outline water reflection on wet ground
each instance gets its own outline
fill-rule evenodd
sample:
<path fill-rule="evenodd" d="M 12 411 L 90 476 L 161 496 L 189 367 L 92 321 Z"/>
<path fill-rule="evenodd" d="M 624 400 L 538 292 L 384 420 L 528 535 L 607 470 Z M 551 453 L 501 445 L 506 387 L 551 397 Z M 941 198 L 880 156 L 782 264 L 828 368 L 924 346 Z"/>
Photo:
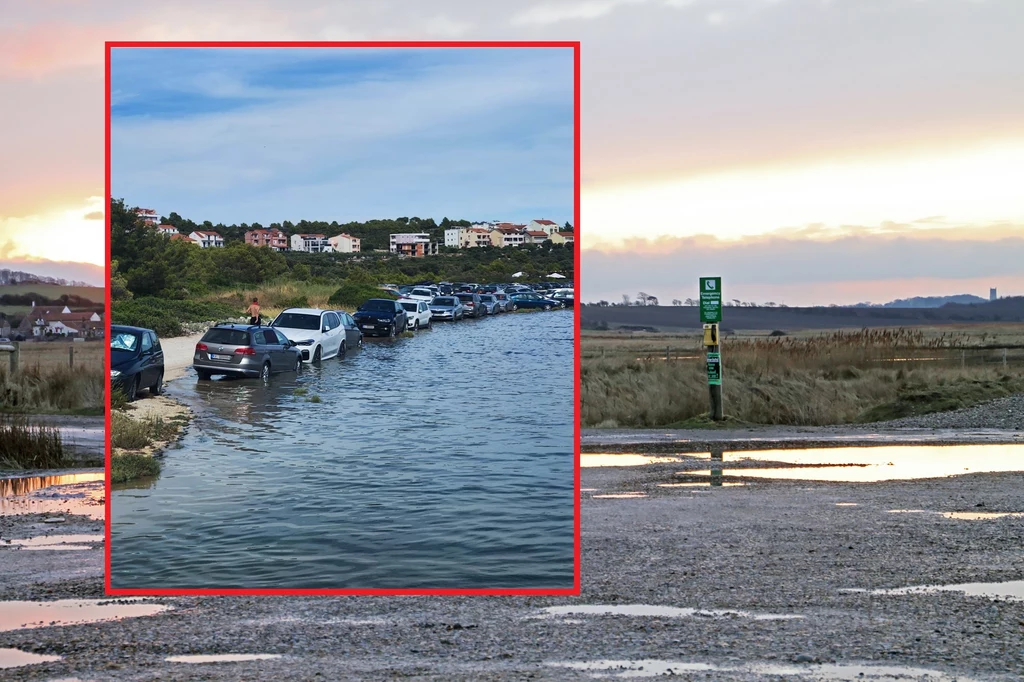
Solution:
<path fill-rule="evenodd" d="M 913 586 L 900 588 L 872 590 L 871 594 L 890 595 L 934 594 L 944 592 L 954 592 L 973 597 L 983 597 L 1016 601 L 1024 601 L 1024 580 L 1015 580 L 1017 581 L 965 583 L 959 584 Z"/>
<path fill-rule="evenodd" d="M 60 656 L 52 655 L 43 655 L 12 648 L 0 648 L 0 669 L 19 667 L 62 660 Z"/>
<path fill-rule="evenodd" d="M 279 654 L 214 654 L 212 655 L 182 655 L 166 657 L 164 660 L 168 662 L 174 662 L 200 664 L 242 662 L 279 659 L 283 656 Z"/>
<path fill-rule="evenodd" d="M 0 601 L 0 632 L 55 626 L 75 625 L 154 615 L 172 609 L 165 604 L 145 603 L 135 599 L 127 600 L 66 599 L 46 602 L 8 601 Z"/>
<path fill-rule="evenodd" d="M 574 573 L 573 314 L 562 311 L 529 315 L 511 315 L 438 325 L 411 338 L 367 340 L 364 349 L 294 374 L 275 375 L 267 386 L 255 380 L 198 382 L 193 376 L 170 384 L 167 390 L 190 405 L 197 414 L 179 449 L 169 450 L 160 476 L 147 487 L 112 491 L 111 579 L 113 587 L 393 587 L 572 587 Z"/>
<path fill-rule="evenodd" d="M 102 519 L 104 515 L 104 471 L 89 470 L 80 472 L 11 477 L 0 479 L 0 515 L 39 514 L 51 514 L 56 513 L 82 515 L 94 519 Z"/>
<path fill-rule="evenodd" d="M 837 682 L 853 682 L 870 680 L 880 682 L 892 681 L 915 682 L 979 682 L 975 678 L 929 669 L 891 665 L 861 664 L 828 664 L 792 665 L 757 663 L 742 665 L 731 665 L 655 659 L 607 660 L 548 662 L 549 666 L 592 672 L 592 677 L 639 678 L 681 675 L 688 673 L 706 673 L 725 672 L 778 677 L 785 679 L 804 679 Z"/>
<path fill-rule="evenodd" d="M 739 617 L 757 620 L 797 620 L 805 617 L 801 615 L 789 614 L 759 613 L 734 610 L 714 610 L 643 604 L 616 604 L 612 605 L 572 605 L 547 607 L 538 615 L 533 618 L 545 618 L 571 615 L 616 616 L 642 618 L 726 617 Z"/>

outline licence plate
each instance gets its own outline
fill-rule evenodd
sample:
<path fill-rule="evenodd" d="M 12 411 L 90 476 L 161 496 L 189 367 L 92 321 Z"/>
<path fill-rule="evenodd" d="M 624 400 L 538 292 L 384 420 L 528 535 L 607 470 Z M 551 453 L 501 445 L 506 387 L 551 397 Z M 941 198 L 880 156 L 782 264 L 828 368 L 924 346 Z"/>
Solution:
<path fill-rule="evenodd" d="M 374 325 L 373 325 L 366 324 L 362 326 L 366 329 L 374 329 Z"/>
<path fill-rule="evenodd" d="M 209 354 L 210 359 L 215 360 L 225 360 L 229 359 L 230 356 L 214 354 L 210 353 L 212 354 Z"/>

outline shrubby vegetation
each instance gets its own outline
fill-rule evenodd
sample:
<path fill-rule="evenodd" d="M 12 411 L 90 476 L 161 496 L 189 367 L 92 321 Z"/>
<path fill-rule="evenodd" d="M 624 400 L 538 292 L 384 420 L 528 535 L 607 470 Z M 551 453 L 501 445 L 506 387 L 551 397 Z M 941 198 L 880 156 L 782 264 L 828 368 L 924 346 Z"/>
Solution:
<path fill-rule="evenodd" d="M 180 335 L 182 323 L 238 317 L 255 295 L 267 313 L 287 307 L 328 304 L 352 308 L 368 298 L 385 295 L 376 287 L 386 283 L 400 285 L 428 281 L 456 281 L 489 282 L 512 281 L 512 274 L 522 271 L 526 281 L 541 279 L 553 271 L 572 277 L 575 246 L 549 243 L 512 248 L 443 249 L 440 255 L 421 258 L 400 258 L 387 252 L 390 232 L 426 231 L 442 242 L 444 228 L 455 225 L 469 225 L 469 221 L 444 219 L 439 226 L 432 219 L 402 218 L 345 224 L 303 221 L 271 225 L 288 233 L 315 232 L 334 234 L 342 230 L 362 239 L 363 254 L 280 252 L 244 244 L 244 231 L 264 227 L 258 224 L 226 226 L 207 222 L 198 224 L 171 213 L 166 221 L 185 232 L 197 229 L 217 230 L 228 242 L 224 248 L 202 249 L 182 240 L 170 240 L 139 220 L 123 200 L 111 200 L 111 294 L 113 301 L 112 322 L 153 328 L 162 336 Z"/>

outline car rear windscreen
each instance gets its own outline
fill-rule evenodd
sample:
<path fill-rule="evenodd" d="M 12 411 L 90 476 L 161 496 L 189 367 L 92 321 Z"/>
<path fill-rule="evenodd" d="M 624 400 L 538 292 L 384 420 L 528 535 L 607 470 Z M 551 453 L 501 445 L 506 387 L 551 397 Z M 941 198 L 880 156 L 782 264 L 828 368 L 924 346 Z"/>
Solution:
<path fill-rule="evenodd" d="M 462 301 L 472 301 L 475 299 L 474 298 L 473 294 L 461 294 L 457 297 Z"/>
<path fill-rule="evenodd" d="M 276 318 L 272 324 L 273 327 L 307 330 L 320 330 L 320 316 L 307 314 L 295 313 L 282 313 Z"/>
<path fill-rule="evenodd" d="M 203 342 L 228 345 L 245 346 L 249 346 L 249 337 L 248 332 L 234 329 L 218 328 L 209 329 L 202 339 Z"/>

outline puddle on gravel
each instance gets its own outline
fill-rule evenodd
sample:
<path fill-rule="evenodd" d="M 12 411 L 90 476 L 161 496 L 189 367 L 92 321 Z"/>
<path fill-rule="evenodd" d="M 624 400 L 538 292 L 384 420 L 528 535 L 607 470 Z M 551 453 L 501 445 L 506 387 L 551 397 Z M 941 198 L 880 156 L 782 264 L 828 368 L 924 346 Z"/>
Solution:
<path fill-rule="evenodd" d="M 61 660 L 61 656 L 53 655 L 43 655 L 27 652 L 12 648 L 0 648 L 0 669 L 20 667 L 43 663 L 54 662 Z"/>
<path fill-rule="evenodd" d="M 645 465 L 657 463 L 676 463 L 684 460 L 680 457 L 672 456 L 656 456 L 636 454 L 592 453 L 581 453 L 580 458 L 580 468 L 613 467 L 628 467 Z"/>
<path fill-rule="evenodd" d="M 742 617 L 757 620 L 793 620 L 805 618 L 804 616 L 793 614 L 761 614 L 736 610 L 709 610 L 658 605 L 634 604 L 622 605 L 574 605 L 546 607 L 540 615 L 532 616 L 532 618 L 552 618 L 557 616 L 578 615 L 619 616 L 659 618 L 714 617 Z"/>
<path fill-rule="evenodd" d="M 0 515 L 39 514 L 60 513 L 86 516 L 98 520 L 104 518 L 104 471 L 85 472 L 8 478 L 0 479 Z"/>
<path fill-rule="evenodd" d="M 1016 581 L 938 585 L 912 586 L 900 588 L 871 590 L 870 594 L 889 595 L 932 594 L 942 592 L 959 592 L 966 596 L 1008 600 L 1013 601 L 1024 601 L 1024 579 Z"/>
<path fill-rule="evenodd" d="M 669 483 L 656 484 L 660 487 L 672 488 L 681 487 L 706 488 L 711 487 L 710 482 L 693 481 L 695 482 Z M 714 487 L 738 487 L 746 485 L 741 482 L 724 482 L 724 481 Z"/>
<path fill-rule="evenodd" d="M 40 536 L 21 539 L 12 539 L 0 541 L 0 548 L 8 547 L 13 549 L 36 550 L 86 550 L 91 549 L 90 545 L 104 542 L 104 536 L 99 534 L 64 534 L 60 535 Z"/>
<path fill-rule="evenodd" d="M 212 663 L 253 661 L 278 659 L 283 656 L 279 654 L 219 654 L 215 655 L 183 655 L 166 657 L 164 660 L 168 662 L 175 662 L 199 664 Z"/>
<path fill-rule="evenodd" d="M 714 672 L 738 672 L 751 674 L 806 678 L 839 682 L 855 682 L 871 680 L 882 682 L 890 680 L 929 682 L 978 682 L 971 678 L 928 669 L 894 666 L 880 666 L 864 664 L 812 664 L 808 665 L 756 664 L 729 666 L 704 663 L 648 659 L 635 660 L 603 660 L 572 662 L 547 662 L 548 666 L 566 668 L 591 672 L 594 678 L 606 677 L 631 678 L 666 676 L 685 673 Z"/>
<path fill-rule="evenodd" d="M 859 506 L 859 503 L 843 502 L 842 502 L 835 503 L 835 506 L 840 507 L 850 507 Z"/>
<path fill-rule="evenodd" d="M 927 514 L 941 516 L 951 519 L 960 520 L 987 520 L 1008 517 L 1024 517 L 1024 513 L 1018 512 L 941 512 L 918 509 L 894 509 L 887 512 L 892 513 Z"/>
<path fill-rule="evenodd" d="M 172 609 L 165 604 L 142 603 L 137 599 L 119 599 L 115 601 L 96 599 L 70 599 L 47 602 L 8 601 L 0 602 L 0 632 L 55 626 L 78 625 L 154 615 Z"/>
<path fill-rule="evenodd" d="M 596 495 L 591 495 L 592 499 L 634 499 L 647 497 L 645 493 L 637 491 L 630 491 L 632 492 L 612 493 Z"/>

